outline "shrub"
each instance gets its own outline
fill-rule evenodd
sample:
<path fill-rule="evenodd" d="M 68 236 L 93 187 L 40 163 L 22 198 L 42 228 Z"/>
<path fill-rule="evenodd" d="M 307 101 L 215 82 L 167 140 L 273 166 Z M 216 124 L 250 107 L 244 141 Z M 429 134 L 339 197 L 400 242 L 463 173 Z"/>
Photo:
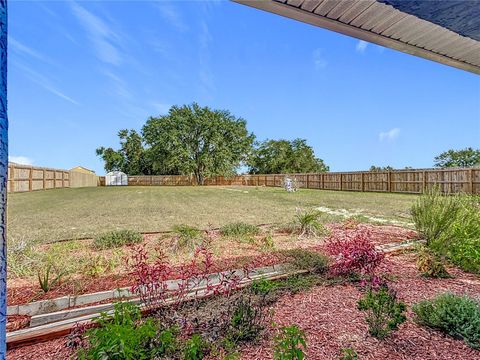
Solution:
<path fill-rule="evenodd" d="M 297 325 L 291 325 L 289 326 L 281 327 L 278 334 L 275 336 L 274 343 L 275 341 L 274 350 L 274 359 L 279 360 L 301 360 L 305 358 L 305 354 L 303 353 L 307 350 L 306 337 L 304 331 L 300 329 Z"/>
<path fill-rule="evenodd" d="M 416 264 L 419 271 L 425 276 L 435 278 L 448 278 L 449 274 L 445 268 L 442 260 L 435 254 L 431 250 L 424 246 L 420 246 L 417 251 L 417 260 Z"/>
<path fill-rule="evenodd" d="M 140 322 L 141 314 L 139 308 L 133 304 L 125 303 L 117 303 L 114 308 L 114 312 L 111 316 L 104 313 L 95 322 L 100 326 L 86 331 L 89 344 L 87 348 L 80 349 L 78 358 L 82 359 L 150 359 L 154 353 L 154 349 L 153 342 L 157 334 L 157 328 L 151 319 L 144 322 Z"/>
<path fill-rule="evenodd" d="M 235 344 L 256 339 L 264 328 L 266 315 L 264 309 L 261 305 L 253 301 L 252 297 L 246 296 L 242 296 L 237 299 L 234 305 L 230 321 L 230 326 L 227 337 L 228 341 Z"/>
<path fill-rule="evenodd" d="M 289 258 L 289 262 L 295 269 L 300 270 L 307 270 L 312 273 L 320 274 L 325 272 L 328 268 L 329 261 L 328 257 L 323 254 L 316 251 L 302 249 L 294 249 L 284 250 L 282 253 Z"/>
<path fill-rule="evenodd" d="M 369 327 L 369 333 L 373 336 L 379 339 L 383 339 L 392 331 L 397 329 L 400 324 L 407 320 L 404 314 L 407 308 L 405 304 L 397 299 L 396 293 L 385 285 L 377 289 L 369 288 L 364 295 L 358 302 L 358 309 L 367 312 L 366 321 Z"/>
<path fill-rule="evenodd" d="M 253 281 L 250 286 L 251 290 L 254 294 L 265 296 L 279 288 L 279 284 L 277 282 L 262 278 L 263 279 L 255 280 Z"/>
<path fill-rule="evenodd" d="M 470 346 L 476 349 L 480 349 L 480 302 L 467 296 L 459 296 L 449 293 L 439 295 L 433 299 L 420 301 L 419 303 L 413 305 L 413 311 L 415 315 L 415 319 L 418 323 L 441 331 L 456 338 L 462 339 Z"/>
<path fill-rule="evenodd" d="M 202 359 L 206 354 L 208 350 L 208 344 L 201 336 L 197 334 L 193 334 L 191 338 L 186 341 L 184 349 L 184 360 L 198 360 Z"/>
<path fill-rule="evenodd" d="M 260 230 L 257 226 L 241 222 L 226 224 L 220 228 L 220 234 L 225 237 L 233 238 L 242 241 L 253 242 L 254 236 L 259 234 Z"/>
<path fill-rule="evenodd" d="M 294 227 L 299 234 L 299 238 L 306 237 L 317 237 L 326 234 L 327 230 L 319 220 L 323 212 L 316 210 L 308 210 L 303 212 L 297 212 L 294 222 Z"/>
<path fill-rule="evenodd" d="M 335 257 L 335 261 L 331 266 L 331 271 L 336 275 L 350 276 L 355 274 L 366 275 L 372 275 L 383 260 L 385 255 L 381 251 L 377 251 L 374 244 L 370 241 L 371 234 L 366 228 L 349 233 L 336 234 L 327 239 L 327 250 L 329 254 Z"/>
<path fill-rule="evenodd" d="M 176 249 L 189 248 L 193 249 L 201 242 L 202 238 L 202 231 L 198 229 L 184 224 L 179 225 L 175 225 L 172 230 L 175 235 L 175 242 L 174 246 Z"/>
<path fill-rule="evenodd" d="M 53 280 L 51 277 L 53 273 L 53 266 L 52 264 L 48 264 L 43 273 L 38 272 L 38 280 L 40 288 L 46 293 L 49 291 L 60 282 L 61 278 L 65 273 L 66 272 L 58 272 L 53 278 Z"/>
<path fill-rule="evenodd" d="M 344 348 L 346 349 L 342 349 L 342 355 L 339 360 L 358 360 L 358 355 L 354 349 L 350 348 Z"/>
<path fill-rule="evenodd" d="M 460 203 L 460 196 L 456 195 L 446 195 L 441 193 L 437 187 L 426 191 L 422 196 L 420 196 L 411 208 L 411 213 L 416 229 L 422 238 L 426 240 L 428 246 L 447 235 L 461 208 Z"/>
<path fill-rule="evenodd" d="M 120 230 L 118 231 L 113 231 L 97 236 L 94 240 L 92 244 L 94 248 L 99 249 L 107 249 L 124 246 L 125 245 L 130 245 L 142 242 L 144 237 L 138 232 L 130 230 Z"/>

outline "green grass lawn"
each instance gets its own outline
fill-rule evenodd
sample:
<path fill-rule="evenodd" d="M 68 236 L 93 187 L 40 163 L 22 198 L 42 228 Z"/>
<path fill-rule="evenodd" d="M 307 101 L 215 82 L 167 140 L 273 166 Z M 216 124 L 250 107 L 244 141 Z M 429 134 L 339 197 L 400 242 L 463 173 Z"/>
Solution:
<path fill-rule="evenodd" d="M 309 209 L 317 207 L 362 211 L 363 214 L 382 218 L 409 221 L 409 209 L 417 195 L 304 190 L 294 193 L 288 193 L 281 188 L 229 187 L 100 187 L 94 188 L 60 189 L 27 193 L 8 194 L 8 235 L 10 242 L 50 242 L 55 240 L 94 236 L 99 233 L 116 229 L 131 229 L 144 232 L 170 230 L 174 224 L 186 224 L 206 229 L 208 224 L 219 226 L 232 222 L 242 221 L 253 224 L 272 223 L 287 223 L 293 219 L 296 209 Z"/>

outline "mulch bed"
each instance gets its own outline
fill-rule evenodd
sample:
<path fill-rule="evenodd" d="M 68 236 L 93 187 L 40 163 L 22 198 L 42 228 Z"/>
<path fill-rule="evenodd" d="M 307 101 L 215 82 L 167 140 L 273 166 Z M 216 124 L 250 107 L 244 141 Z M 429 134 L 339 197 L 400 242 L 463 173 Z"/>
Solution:
<path fill-rule="evenodd" d="M 469 347 L 462 341 L 446 336 L 439 332 L 419 326 L 412 321 L 412 311 L 407 312 L 408 321 L 401 325 L 399 330 L 382 342 L 368 335 L 368 328 L 364 320 L 364 314 L 356 309 L 356 304 L 361 294 L 355 284 L 316 287 L 309 291 L 282 298 L 274 306 L 274 320 L 277 324 L 286 325 L 295 324 L 304 329 L 307 335 L 308 346 L 307 359 L 337 359 L 341 356 L 343 348 L 354 348 L 360 359 L 442 359 L 460 360 L 471 359 L 480 359 L 480 352 Z M 480 292 L 480 280 L 478 276 L 465 273 L 457 269 L 450 269 L 450 273 L 455 277 L 451 279 L 428 279 L 421 276 L 415 266 L 415 258 L 413 254 L 389 256 L 390 269 L 394 279 L 392 287 L 397 290 L 399 298 L 410 305 L 420 300 L 433 297 L 439 293 L 448 292 L 478 296 Z M 259 344 L 245 346 L 242 350 L 242 360 L 262 359 L 272 359 L 271 336 Z"/>
<path fill-rule="evenodd" d="M 52 299 L 71 294 L 78 295 L 132 286 L 132 278 L 127 274 L 111 274 L 97 277 L 84 277 L 66 282 L 49 291 L 48 293 L 44 293 L 35 285 L 30 284 L 18 286 L 9 286 L 7 294 L 7 301 L 8 305 L 24 304 L 29 302 L 43 300 Z M 381 245 L 389 243 L 399 243 L 416 238 L 417 234 L 411 230 L 391 225 L 377 226 L 366 224 L 354 225 L 352 228 L 346 227 L 342 224 L 329 224 L 328 227 L 333 233 L 348 233 L 353 231 L 357 228 L 366 228 L 371 232 L 372 240 L 376 245 Z M 249 262 L 253 262 L 255 267 L 274 265 L 283 262 L 286 258 L 281 253 L 273 251 L 265 252 L 256 251 L 251 251 L 247 256 L 233 256 L 215 260 L 214 271 L 223 271 L 235 268 Z M 295 242 L 298 247 L 321 250 L 323 246 L 323 239 L 314 240 L 307 239 Z"/>

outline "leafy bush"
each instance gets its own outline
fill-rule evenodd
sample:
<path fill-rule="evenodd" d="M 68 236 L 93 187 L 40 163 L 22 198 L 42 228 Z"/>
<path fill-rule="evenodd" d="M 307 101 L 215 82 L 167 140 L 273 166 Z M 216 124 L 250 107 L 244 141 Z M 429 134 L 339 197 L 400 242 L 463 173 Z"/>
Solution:
<path fill-rule="evenodd" d="M 480 349 L 480 302 L 467 296 L 458 296 L 450 293 L 442 294 L 431 300 L 425 300 L 413 305 L 413 311 L 416 317 L 415 319 L 418 323 L 441 331 L 456 338 L 462 339 L 470 346 L 476 349 Z"/>
<path fill-rule="evenodd" d="M 282 253 L 289 258 L 289 262 L 295 269 L 300 270 L 307 270 L 312 273 L 321 274 L 327 271 L 329 263 L 328 257 L 323 254 L 315 251 L 303 249 L 296 248 L 298 249 L 294 249 L 284 250 Z"/>
<path fill-rule="evenodd" d="M 104 313 L 95 322 L 100 326 L 86 331 L 89 347 L 80 349 L 78 359 L 151 359 L 155 353 L 156 349 L 154 345 L 154 341 L 157 335 L 157 328 L 151 319 L 141 322 L 141 314 L 139 308 L 133 304 L 125 303 L 117 303 L 114 308 L 114 312 L 111 316 Z"/>
<path fill-rule="evenodd" d="M 253 301 L 252 297 L 248 297 L 242 296 L 235 302 L 231 317 L 227 338 L 231 343 L 235 344 L 256 339 L 264 328 L 266 315 L 265 310 L 261 305 Z"/>
<path fill-rule="evenodd" d="M 303 353 L 307 350 L 306 337 L 304 331 L 300 329 L 297 325 L 291 325 L 289 326 L 281 327 L 278 334 L 275 336 L 274 343 L 275 341 L 274 350 L 274 360 L 301 360 L 305 358 L 305 354 Z"/>
<path fill-rule="evenodd" d="M 294 227 L 298 233 L 300 238 L 304 237 L 317 237 L 326 234 L 327 230 L 319 220 L 322 215 L 322 212 L 317 210 L 309 210 L 302 212 L 297 212 L 294 222 Z"/>
<path fill-rule="evenodd" d="M 425 276 L 435 278 L 448 278 L 449 274 L 446 269 L 444 265 L 442 260 L 435 254 L 431 250 L 424 246 L 420 246 L 417 251 L 417 260 L 416 264 L 419 271 Z"/>
<path fill-rule="evenodd" d="M 193 248 L 198 245 L 202 238 L 202 231 L 198 229 L 185 224 L 175 225 L 172 229 L 176 239 L 174 247 L 177 249 L 188 248 L 194 249 Z"/>
<path fill-rule="evenodd" d="M 358 360 L 358 355 L 354 349 L 350 348 L 344 348 L 346 349 L 342 349 L 342 355 L 339 360 Z"/>
<path fill-rule="evenodd" d="M 331 266 L 331 271 L 336 275 L 350 276 L 355 274 L 368 275 L 372 275 L 383 260 L 385 255 L 381 251 L 377 251 L 374 244 L 370 241 L 371 235 L 367 229 L 361 229 L 350 233 L 336 234 L 327 239 L 327 250 L 329 254 L 335 257 L 335 261 Z"/>
<path fill-rule="evenodd" d="M 233 238 L 242 241 L 253 242 L 254 236 L 259 234 L 260 230 L 257 226 L 241 222 L 226 224 L 220 228 L 220 234 L 225 237 Z"/>
<path fill-rule="evenodd" d="M 52 264 L 48 264 L 43 273 L 38 272 L 38 280 L 40 288 L 46 293 L 49 291 L 60 282 L 61 278 L 65 273 L 66 272 L 58 272 L 53 278 L 53 280 L 51 277 L 53 273 L 53 266 Z"/>
<path fill-rule="evenodd" d="M 449 260 L 463 269 L 471 272 L 480 273 L 480 196 L 462 196 L 461 209 L 455 221 L 452 225 L 446 243 L 447 246 L 442 246 L 442 244 L 434 244 L 432 247 L 437 251 L 447 256 Z"/>
<path fill-rule="evenodd" d="M 427 242 L 427 246 L 438 255 L 447 257 L 450 261 L 459 266 L 465 270 L 473 272 L 480 272 L 480 197 L 476 196 L 458 195 L 445 195 L 440 193 L 437 189 L 433 189 L 420 197 L 412 208 L 412 214 L 416 229 Z"/>
<path fill-rule="evenodd" d="M 117 231 L 113 231 L 97 236 L 94 240 L 92 244 L 94 248 L 99 249 L 107 249 L 129 245 L 139 243 L 143 241 L 142 235 L 138 232 L 130 230 L 121 230 Z"/>
<path fill-rule="evenodd" d="M 400 324 L 406 320 L 406 316 L 404 314 L 407 308 L 405 303 L 398 301 L 395 292 L 386 286 L 381 286 L 380 289 L 369 288 L 363 297 L 358 302 L 358 309 L 367 312 L 366 320 L 369 327 L 369 333 L 373 336 L 379 339 L 384 339 L 392 330 L 396 330 Z"/>
<path fill-rule="evenodd" d="M 197 334 L 193 334 L 191 338 L 186 341 L 184 349 L 184 360 L 198 360 L 202 359 L 206 354 L 208 350 L 208 344 L 201 336 Z"/>

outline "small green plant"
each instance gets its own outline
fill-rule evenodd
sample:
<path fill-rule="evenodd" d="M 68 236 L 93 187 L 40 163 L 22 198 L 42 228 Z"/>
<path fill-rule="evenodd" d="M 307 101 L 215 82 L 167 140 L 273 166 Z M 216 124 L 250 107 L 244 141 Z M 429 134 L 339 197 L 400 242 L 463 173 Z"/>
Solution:
<path fill-rule="evenodd" d="M 46 293 L 49 291 L 60 282 L 61 278 L 65 273 L 66 272 L 58 272 L 53 278 L 52 280 L 51 276 L 53 275 L 53 266 L 50 262 L 42 273 L 38 272 L 38 280 L 40 288 Z"/>
<path fill-rule="evenodd" d="M 130 245 L 142 242 L 144 237 L 138 232 L 130 230 L 120 230 L 118 231 L 112 231 L 98 236 L 93 240 L 92 246 L 97 249 L 107 249 L 124 246 L 125 245 Z"/>
<path fill-rule="evenodd" d="M 364 295 L 358 302 L 358 309 L 367 312 L 366 321 L 369 327 L 369 333 L 373 336 L 379 339 L 383 339 L 392 331 L 398 329 L 398 326 L 406 320 L 405 312 L 407 307 L 405 303 L 397 300 L 396 293 L 385 285 L 381 285 L 379 289 L 375 289 L 369 288 Z"/>
<path fill-rule="evenodd" d="M 260 233 L 260 229 L 257 226 L 241 222 L 226 224 L 220 228 L 220 234 L 225 237 L 232 238 L 241 241 L 250 242 L 254 242 L 254 237 Z"/>
<path fill-rule="evenodd" d="M 301 360 L 305 358 L 305 353 L 307 346 L 306 337 L 304 331 L 300 329 L 297 325 L 291 325 L 289 326 L 281 327 L 278 333 L 275 337 L 274 342 L 275 342 L 274 349 L 274 360 Z"/>
<path fill-rule="evenodd" d="M 208 344 L 201 336 L 197 334 L 193 334 L 191 338 L 186 341 L 184 348 L 184 360 L 198 360 L 203 359 L 206 354 L 208 350 Z"/>
<path fill-rule="evenodd" d="M 251 285 L 251 289 L 254 294 L 261 295 L 265 296 L 279 288 L 279 283 L 266 279 L 261 278 L 263 279 L 255 280 L 254 280 Z"/>
<path fill-rule="evenodd" d="M 312 273 L 318 274 L 322 274 L 328 270 L 329 262 L 329 258 L 323 254 L 318 252 L 304 249 L 297 249 L 283 250 L 283 254 L 289 258 L 289 262 L 295 269 L 300 270 L 307 270 Z"/>
<path fill-rule="evenodd" d="M 317 275 L 313 274 L 308 274 L 306 275 L 294 275 L 289 277 L 285 280 L 280 283 L 280 287 L 285 290 L 291 293 L 297 293 L 305 291 L 313 287 L 318 284 L 320 279 Z"/>
<path fill-rule="evenodd" d="M 479 301 L 467 296 L 459 296 L 449 293 L 439 295 L 433 299 L 420 301 L 419 303 L 413 305 L 412 309 L 415 315 L 415 321 L 420 324 L 435 329 L 439 330 L 455 338 L 463 339 L 469 346 L 475 349 L 480 349 L 480 305 Z"/>
<path fill-rule="evenodd" d="M 358 360 L 358 355 L 354 349 L 350 348 L 344 348 L 346 349 L 342 349 L 342 355 L 339 360 Z"/>
<path fill-rule="evenodd" d="M 174 247 L 178 249 L 187 248 L 193 249 L 201 242 L 202 236 L 202 231 L 198 229 L 185 224 L 175 225 L 172 230 L 175 235 L 175 243 Z"/>
<path fill-rule="evenodd" d="M 250 341 L 256 339 L 264 328 L 265 314 L 264 310 L 261 305 L 253 302 L 251 297 L 242 296 L 235 302 L 230 322 L 230 326 L 228 331 L 227 338 L 231 343 L 236 344 L 246 341 Z"/>
<path fill-rule="evenodd" d="M 294 222 L 294 226 L 295 226 L 299 235 L 299 238 L 306 237 L 316 237 L 327 234 L 327 230 L 319 220 L 322 215 L 322 212 L 317 210 L 308 210 L 301 212 L 297 212 Z"/>
<path fill-rule="evenodd" d="M 271 234 L 267 234 L 269 235 L 266 235 L 260 239 L 260 244 L 261 248 L 265 251 L 267 251 L 271 250 L 275 248 L 275 243 L 272 235 Z"/>
<path fill-rule="evenodd" d="M 98 327 L 88 330 L 86 334 L 88 339 L 88 346 L 79 350 L 78 359 L 151 359 L 158 349 L 155 345 L 155 339 L 157 335 L 157 328 L 151 318 L 142 323 L 140 310 L 138 306 L 128 303 L 116 303 L 114 309 L 113 315 L 102 314 L 96 321 Z M 172 346 L 168 345 L 165 347 L 169 348 Z"/>
<path fill-rule="evenodd" d="M 431 250 L 424 246 L 420 246 L 417 251 L 417 260 L 416 264 L 418 269 L 423 275 L 427 277 L 438 278 L 446 278 L 450 277 L 450 276 L 446 269 L 442 260 L 435 254 Z"/>

